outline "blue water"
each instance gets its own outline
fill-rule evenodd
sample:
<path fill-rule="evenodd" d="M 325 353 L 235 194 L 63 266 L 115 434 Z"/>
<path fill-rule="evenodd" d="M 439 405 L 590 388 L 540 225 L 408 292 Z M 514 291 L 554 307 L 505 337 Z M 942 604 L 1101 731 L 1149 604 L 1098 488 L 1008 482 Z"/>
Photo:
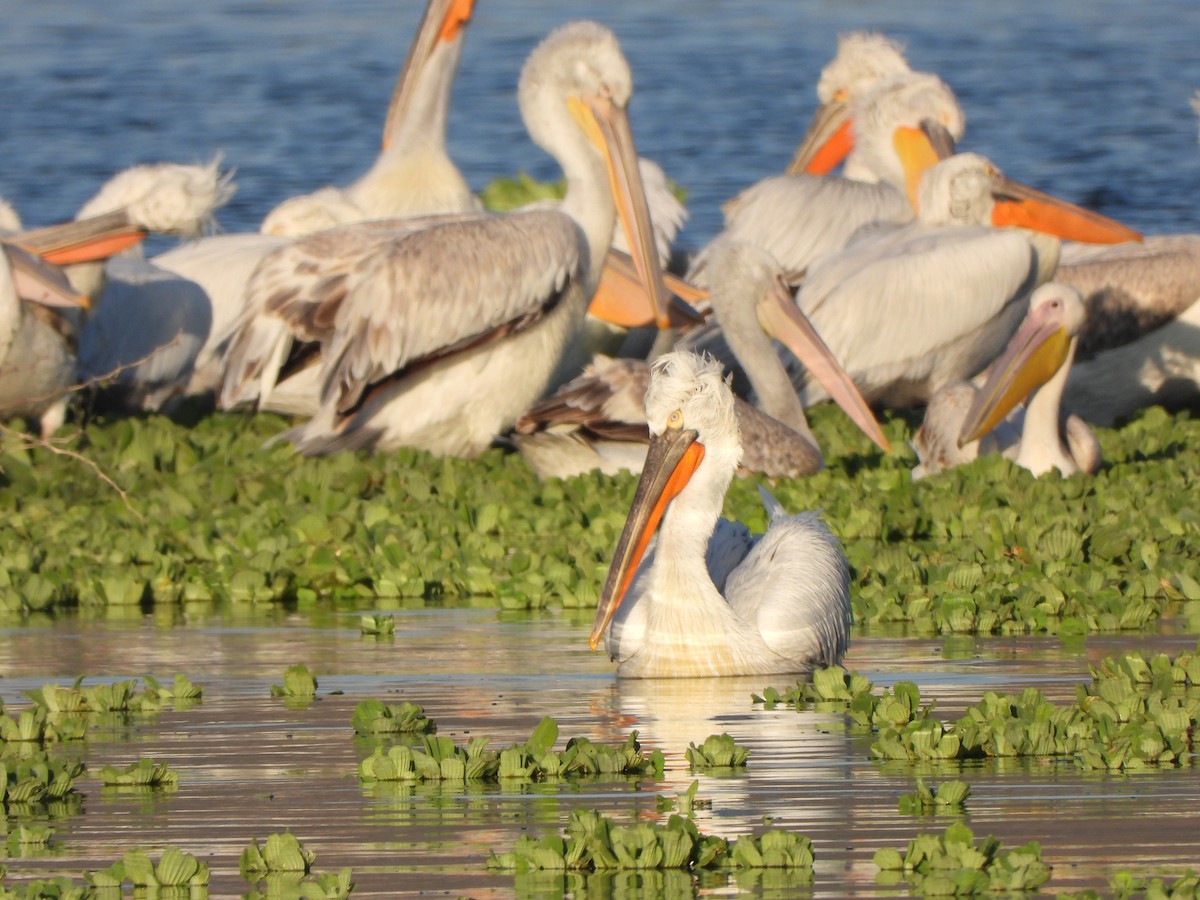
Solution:
<path fill-rule="evenodd" d="M 876 28 L 906 42 L 912 66 L 938 72 L 957 92 L 969 122 L 963 147 L 989 155 L 1008 175 L 1104 212 L 1151 233 L 1200 229 L 1200 146 L 1188 99 L 1200 83 L 1200 4 L 1195 1 L 1011 0 L 995 4 L 870 2 L 784 3 L 761 0 L 589 0 L 570 4 L 548 0 L 479 0 L 458 77 L 450 123 L 450 151 L 475 188 L 522 168 L 541 178 L 557 177 L 553 162 L 527 140 L 516 109 L 514 89 L 522 61 L 532 45 L 554 25 L 581 16 L 603 20 L 618 33 L 635 74 L 637 90 L 631 114 L 639 148 L 688 189 L 691 220 L 681 240 L 695 248 L 720 229 L 719 204 L 749 183 L 783 168 L 815 105 L 813 85 L 842 30 Z M 238 171 L 239 192 L 220 217 L 226 231 L 254 229 L 267 209 L 290 194 L 351 180 L 368 166 L 376 151 L 385 104 L 423 6 L 419 0 L 109 0 L 103 4 L 41 0 L 8 13 L 0 40 L 0 191 L 32 225 L 66 218 L 115 170 L 141 161 L 203 161 L 219 150 Z"/>

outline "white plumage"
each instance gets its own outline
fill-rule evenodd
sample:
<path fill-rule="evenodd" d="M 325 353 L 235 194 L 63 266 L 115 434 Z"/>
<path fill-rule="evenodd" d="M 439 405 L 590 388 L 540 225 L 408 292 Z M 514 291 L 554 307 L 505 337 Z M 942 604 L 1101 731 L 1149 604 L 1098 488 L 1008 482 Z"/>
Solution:
<path fill-rule="evenodd" d="M 613 34 L 598 24 L 581 22 L 559 28 L 536 48 L 525 65 L 519 89 L 520 109 L 533 139 L 557 158 L 566 173 L 567 193 L 560 209 L 497 216 L 468 214 L 412 221 L 362 223 L 314 235 L 280 249 L 262 265 L 228 347 L 223 405 L 265 399 L 295 370 L 318 390 L 318 414 L 288 434 L 303 452 L 318 453 L 361 447 L 419 446 L 443 454 L 472 455 L 481 451 L 544 391 L 553 370 L 579 326 L 608 250 L 617 211 L 610 184 L 623 194 L 620 207 L 634 209 L 634 235 L 646 234 L 649 226 L 633 198 L 641 193 L 625 111 L 632 88 L 632 77 Z M 308 342 L 320 353 L 303 359 L 294 354 L 294 342 Z M 657 262 L 651 253 L 642 263 L 662 287 Z"/>
<path fill-rule="evenodd" d="M 905 226 L 870 228 L 839 253 L 828 255 L 812 266 L 795 299 L 868 400 L 894 406 L 923 405 L 942 385 L 972 377 L 996 357 L 1026 311 L 1029 293 L 1053 275 L 1058 260 L 1059 238 L 1030 228 L 1043 228 L 1065 236 L 1084 235 L 1091 240 L 1132 240 L 1140 236 L 1116 223 L 1006 179 L 988 160 L 975 154 L 959 154 L 932 167 L 920 183 L 918 221 Z M 787 361 L 807 406 L 826 397 L 797 364 Z M 995 227 L 1017 218 L 1029 228 Z"/>
<path fill-rule="evenodd" d="M 853 153 L 855 178 L 797 173 L 774 176 L 756 183 L 725 204 L 725 227 L 718 239 L 736 240 L 761 247 L 777 259 L 793 284 L 802 280 L 811 263 L 822 255 L 842 248 L 859 227 L 877 221 L 904 223 L 913 220 L 912 190 L 923 171 L 963 133 L 964 117 L 953 94 L 941 80 L 930 74 L 909 72 L 884 80 L 856 102 L 853 117 L 856 138 Z M 706 251 L 701 250 L 691 267 L 688 278 L 705 285 Z M 900 153 L 895 137 L 900 131 L 913 137 Z"/>
<path fill-rule="evenodd" d="M 805 672 L 816 666 L 836 663 L 847 650 L 851 617 L 848 568 L 837 541 L 814 512 L 790 516 L 765 496 L 771 522 L 766 534 L 752 537 L 743 526 L 719 519 L 723 499 L 742 452 L 731 392 L 718 363 L 686 352 L 675 352 L 656 359 L 645 405 L 651 433 L 651 449 L 601 597 L 591 640 L 594 647 L 602 636 L 621 677 L 693 677 Z M 640 549 L 660 515 L 662 521 L 656 544 L 642 562 Z"/>
<path fill-rule="evenodd" d="M 473 6 L 473 0 L 429 0 L 393 92 L 384 127 L 382 150 L 371 169 L 346 188 L 324 187 L 312 193 L 287 199 L 265 217 L 259 229 L 266 235 L 297 237 L 341 225 L 369 220 L 480 210 L 480 203 L 446 151 L 446 130 L 450 96 Z"/>

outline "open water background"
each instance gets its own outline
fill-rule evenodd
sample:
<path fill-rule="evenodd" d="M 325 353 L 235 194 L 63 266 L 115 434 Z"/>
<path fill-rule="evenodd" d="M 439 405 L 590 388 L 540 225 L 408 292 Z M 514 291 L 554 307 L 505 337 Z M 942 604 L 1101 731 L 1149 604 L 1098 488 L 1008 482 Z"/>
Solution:
<path fill-rule="evenodd" d="M 636 77 L 632 119 L 640 149 L 688 189 L 691 220 L 681 239 L 696 248 L 720 229 L 719 204 L 744 186 L 783 169 L 815 106 L 814 83 L 842 31 L 878 29 L 906 43 L 912 67 L 937 72 L 956 90 L 969 122 L 963 148 L 985 153 L 1010 175 L 1155 233 L 1200 229 L 1200 150 L 1189 98 L 1200 85 L 1200 5 L 1194 1 L 1008 0 L 1004 3 L 770 2 L 763 0 L 584 0 L 479 0 L 460 68 L 450 120 L 450 152 L 474 187 L 523 169 L 540 178 L 557 178 L 555 164 L 526 137 L 515 103 L 515 84 L 526 53 L 550 28 L 574 18 L 597 18 L 617 31 Z M 321 185 L 347 183 L 367 168 L 377 149 L 384 109 L 423 6 L 419 0 L 111 0 L 102 4 L 57 0 L 20 4 L 10 0 L 0 40 L 0 191 L 32 225 L 70 217 L 108 175 L 130 164 L 161 160 L 200 161 L 219 151 L 238 171 L 238 194 L 220 216 L 228 231 L 251 230 L 277 201 Z"/>

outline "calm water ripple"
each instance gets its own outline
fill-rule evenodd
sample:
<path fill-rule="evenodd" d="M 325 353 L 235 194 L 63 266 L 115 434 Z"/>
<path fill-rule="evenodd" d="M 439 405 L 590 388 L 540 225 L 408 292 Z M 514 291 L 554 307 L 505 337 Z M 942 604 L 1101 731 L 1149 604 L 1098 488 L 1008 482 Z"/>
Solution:
<path fill-rule="evenodd" d="M 957 91 L 968 118 L 964 148 L 986 153 L 1011 175 L 1154 233 L 1200 229 L 1200 149 L 1188 97 L 1200 84 L 1200 5 L 1191 0 L 1157 0 L 1152 4 L 1021 0 L 989 5 L 938 0 L 923 4 L 685 0 L 583 0 L 570 4 L 531 0 L 480 0 L 467 42 L 450 117 L 450 151 L 475 187 L 524 169 L 541 178 L 558 177 L 551 160 L 528 141 L 516 110 L 514 88 L 526 52 L 553 26 L 572 18 L 596 17 L 616 30 L 636 75 L 637 91 L 632 116 L 639 147 L 688 189 L 692 217 L 682 241 L 696 248 L 720 226 L 719 205 L 744 186 L 783 169 L 815 105 L 813 86 L 841 31 L 875 27 L 906 42 L 913 67 L 939 72 Z M 239 192 L 220 218 L 229 231 L 254 229 L 267 210 L 284 197 L 325 184 L 344 184 L 365 170 L 376 151 L 384 108 L 423 4 L 365 0 L 248 3 L 243 0 L 114 0 L 99 7 L 67 0 L 44 0 L 6 18 L 0 64 L 6 90 L 0 102 L 0 190 L 32 224 L 68 217 L 115 169 L 161 159 L 196 162 L 220 151 L 238 170 Z"/>
<path fill-rule="evenodd" d="M 1035 839 L 1054 868 L 1051 889 L 1100 888 L 1121 867 L 1169 875 L 1200 858 L 1200 831 L 1192 827 L 1200 790 L 1193 768 L 1152 770 L 1135 775 L 1085 773 L 1063 760 L 994 759 L 941 767 L 869 761 L 870 737 L 850 732 L 841 715 L 755 708 L 749 698 L 773 680 L 737 679 L 617 682 L 607 659 L 586 648 L 587 623 L 556 614 L 504 615 L 481 609 L 397 609 L 394 641 L 361 638 L 355 613 L 232 613 L 194 610 L 189 622 L 58 620 L 5 629 L 0 637 L 0 697 L 10 711 L 28 704 L 23 691 L 87 673 L 89 684 L 152 674 L 162 682 L 181 671 L 205 688 L 203 703 L 94 733 L 62 750 L 83 755 L 91 771 L 79 781 L 84 811 L 60 818 L 46 856 L 9 859 L 10 879 L 102 868 L 134 846 L 157 852 L 174 845 L 210 862 L 214 897 L 244 893 L 236 858 L 251 840 L 288 828 L 316 853 L 318 872 L 353 867 L 357 896 L 392 896 L 434 891 L 497 897 L 556 896 L 592 885 L 490 873 L 483 867 L 489 851 L 507 851 L 519 835 L 559 833 L 573 809 L 598 809 L 619 821 L 662 819 L 656 797 L 681 794 L 695 778 L 710 807 L 696 811 L 700 830 L 730 838 L 773 825 L 809 834 L 818 855 L 811 896 L 879 896 L 870 855 L 883 846 L 901 847 L 917 833 L 944 829 L 953 818 L 899 816 L 895 803 L 921 773 L 934 783 L 959 775 L 971 785 L 966 821 L 978 836 L 994 833 L 1009 848 Z M 455 742 L 486 734 L 497 747 L 524 740 L 545 714 L 558 719 L 561 742 L 575 735 L 614 745 L 636 728 L 643 743 L 667 756 L 663 778 L 511 786 L 361 785 L 354 772 L 372 744 L 353 735 L 349 720 L 361 699 L 417 702 Z M 1090 664 L 1122 648 L 1174 654 L 1195 647 L 1194 635 L 1093 636 L 1081 653 L 1052 638 L 976 638 L 947 660 L 929 639 L 858 637 L 846 664 L 881 685 L 911 677 L 945 722 L 990 690 L 1015 691 L 1034 682 L 1055 702 L 1069 701 Z M 160 797 L 101 788 L 94 775 L 105 763 L 122 767 L 144 757 L 167 763 L 180 774 L 179 791 Z M 735 775 L 692 774 L 684 758 L 688 744 L 725 730 L 751 752 L 749 767 Z M 800 883 L 777 885 L 761 873 L 756 878 L 704 876 L 698 882 L 701 895 L 795 896 Z M 319 677 L 318 698 L 306 706 L 267 696 L 294 662 L 305 662 Z M 644 882 L 619 882 L 617 896 L 657 896 L 673 875 L 653 874 Z M 685 878 L 686 897 L 698 889 Z"/>

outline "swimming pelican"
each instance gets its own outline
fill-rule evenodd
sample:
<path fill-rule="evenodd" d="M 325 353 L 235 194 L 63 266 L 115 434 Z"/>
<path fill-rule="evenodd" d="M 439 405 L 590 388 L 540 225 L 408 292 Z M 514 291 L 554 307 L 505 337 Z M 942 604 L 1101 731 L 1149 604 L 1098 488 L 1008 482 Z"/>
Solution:
<path fill-rule="evenodd" d="M 1036 476 L 1055 468 L 1065 477 L 1079 471 L 1094 475 L 1101 462 L 1099 442 L 1088 424 L 1077 415 L 1062 415 L 1063 392 L 1085 319 L 1083 299 L 1076 288 L 1055 281 L 1041 285 L 1031 296 L 1029 312 L 1000 357 L 991 366 L 982 387 L 959 381 L 940 390 L 930 401 L 924 422 L 913 441 L 921 462 L 913 471 L 914 480 L 974 459 L 987 452 L 1000 452 Z"/>
<path fill-rule="evenodd" d="M 790 174 L 827 174 L 850 153 L 854 145 L 853 106 L 882 80 L 910 71 L 902 45 L 878 33 L 862 31 L 839 35 L 836 56 L 822 69 L 816 89 L 819 105 L 786 171 Z M 855 173 L 853 163 L 847 161 L 851 171 L 843 174 L 857 180 L 875 180 Z"/>
<path fill-rule="evenodd" d="M 868 400 L 890 406 L 924 405 L 944 384 L 973 377 L 998 354 L 1025 314 L 1032 289 L 1051 278 L 1057 265 L 1061 237 L 1097 243 L 1140 240 L 1140 235 L 1114 221 L 1005 178 L 990 161 L 976 154 L 957 154 L 928 170 L 920 186 L 918 221 L 908 225 L 873 229 L 838 253 L 825 256 L 812 266 L 795 300 Z M 807 406 L 824 398 L 824 394 L 792 360 L 785 360 Z"/>
<path fill-rule="evenodd" d="M 871 182 L 829 175 L 784 174 L 759 181 L 724 205 L 725 223 L 721 238 L 750 243 L 765 249 L 778 260 L 793 285 L 799 283 L 813 261 L 824 254 L 840 250 L 861 226 L 878 221 L 905 223 L 913 219 L 919 178 L 930 165 L 949 154 L 965 128 L 963 114 L 952 92 L 938 77 L 926 73 L 908 72 L 882 81 L 856 104 L 854 117 L 856 172 L 871 171 Z M 700 252 L 691 265 L 687 279 L 705 287 L 706 250 Z"/>
<path fill-rule="evenodd" d="M 847 649 L 851 617 L 848 567 L 838 542 L 814 512 L 789 515 L 763 490 L 763 498 L 771 520 L 766 534 L 752 537 L 744 526 L 719 518 L 724 496 L 742 453 L 732 393 L 717 362 L 686 352 L 673 352 L 655 360 L 645 402 L 651 437 L 645 465 L 600 598 L 589 642 L 594 649 L 603 637 L 610 657 L 618 662 L 618 677 L 683 677 L 799 673 L 838 662 Z M 653 533 L 661 520 L 657 544 L 642 561 Z"/>
<path fill-rule="evenodd" d="M 327 453 L 350 448 L 416 446 L 441 454 L 473 456 L 485 448 L 541 394 L 581 320 L 596 286 L 617 215 L 628 223 L 640 275 L 656 296 L 656 318 L 665 320 L 665 293 L 651 235 L 626 109 L 632 90 L 631 73 L 612 31 L 594 22 L 576 22 L 555 30 L 529 55 L 517 89 L 521 112 L 532 139 L 560 161 L 568 187 L 560 211 L 520 212 L 504 216 L 463 214 L 418 230 L 401 222 L 393 232 L 386 222 L 346 226 L 313 235 L 277 250 L 273 260 L 288 277 L 272 288 L 270 257 L 259 270 L 261 286 L 230 342 L 221 401 L 225 407 L 267 396 L 297 343 L 318 343 L 321 409 L 316 417 L 287 434 L 304 453 Z"/>
<path fill-rule="evenodd" d="M 798 313 L 777 263 L 767 253 L 747 244 L 725 242 L 714 248 L 711 256 L 712 306 L 728 343 L 721 348 L 748 380 L 757 408 L 735 396 L 734 404 L 745 448 L 740 468 L 774 477 L 794 477 L 812 474 L 824 466 L 821 452 L 794 389 L 770 342 L 773 337 L 785 343 L 827 384 L 839 403 L 866 434 L 887 452 L 888 443 L 866 403 L 808 322 Z M 568 477 L 594 468 L 610 474 L 623 470 L 639 471 L 643 466 L 649 436 L 644 403 L 651 376 L 648 361 L 597 356 L 583 374 L 539 402 L 518 419 L 513 441 L 541 477 Z"/>
<path fill-rule="evenodd" d="M 59 313 L 65 309 L 86 305 L 86 298 L 75 291 L 59 270 L 42 261 L 39 257 L 6 240 L 0 242 L 0 419 L 18 416 L 38 419 L 43 440 L 49 438 L 65 419 L 67 402 L 66 390 L 75 380 L 74 338 L 71 323 Z"/>
<path fill-rule="evenodd" d="M 347 188 L 325 187 L 313 193 L 287 199 L 268 214 L 259 228 L 263 234 L 296 237 L 339 225 L 368 220 L 478 210 L 482 207 L 446 151 L 446 129 L 450 96 L 475 0 L 429 0 L 393 93 L 385 120 L 381 152 L 372 168 Z"/>
<path fill-rule="evenodd" d="M 1145 243 L 1098 248 L 1072 248 L 1072 255 L 1060 265 L 1056 279 L 1075 286 L 1084 294 L 1087 310 L 1086 321 L 1080 337 L 1080 353 L 1067 382 L 1065 403 L 1092 422 L 1106 427 L 1148 405 L 1161 404 L 1170 407 L 1195 406 L 1200 399 L 1200 234 L 1173 234 L 1146 237 Z"/>

